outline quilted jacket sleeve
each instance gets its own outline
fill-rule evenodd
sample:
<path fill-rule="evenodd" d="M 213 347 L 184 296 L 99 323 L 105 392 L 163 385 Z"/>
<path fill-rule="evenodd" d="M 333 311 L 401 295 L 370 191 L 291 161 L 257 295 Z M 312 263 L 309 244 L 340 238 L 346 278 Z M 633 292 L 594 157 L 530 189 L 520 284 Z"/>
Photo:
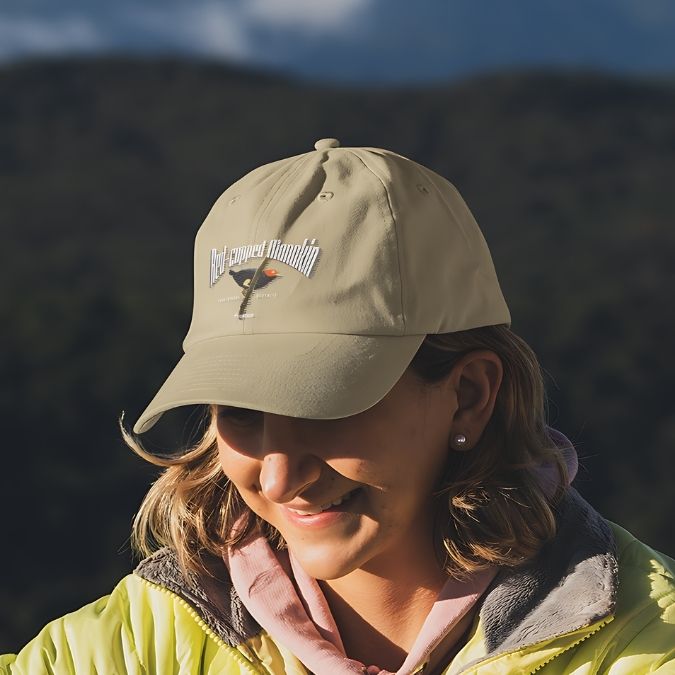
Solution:
<path fill-rule="evenodd" d="M 615 632 L 605 658 L 607 675 L 639 675 L 643 673 L 675 674 L 675 580 L 673 576 L 675 561 L 645 545 L 621 528 L 614 525 L 621 552 L 620 557 L 619 610 L 612 626 Z"/>
<path fill-rule="evenodd" d="M 17 654 L 0 656 L 0 674 L 5 675 L 35 675 L 40 674 L 71 675 L 75 673 L 116 673 L 134 675 L 145 673 L 136 654 L 130 632 L 125 609 L 129 605 L 125 583 L 121 582 L 112 593 L 47 624 L 38 635 Z"/>
<path fill-rule="evenodd" d="M 120 581 L 110 594 L 50 623 L 16 655 L 0 656 L 0 675 L 174 675 L 248 675 L 261 672 L 257 662 L 253 663 L 237 648 L 226 645 L 208 629 L 189 605 L 176 595 L 131 573 Z"/>

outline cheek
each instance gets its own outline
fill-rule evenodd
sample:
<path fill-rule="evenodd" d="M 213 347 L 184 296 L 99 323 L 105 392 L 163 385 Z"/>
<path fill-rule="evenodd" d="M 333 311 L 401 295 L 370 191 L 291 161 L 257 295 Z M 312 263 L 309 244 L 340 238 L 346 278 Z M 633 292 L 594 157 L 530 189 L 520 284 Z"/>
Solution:
<path fill-rule="evenodd" d="M 259 462 L 255 459 L 242 454 L 233 449 L 221 439 L 218 439 L 218 452 L 220 464 L 224 473 L 237 489 L 244 499 L 248 502 L 247 496 L 258 494 L 259 478 Z"/>
<path fill-rule="evenodd" d="M 386 421 L 379 425 L 368 437 L 368 441 L 361 445 L 363 461 L 360 467 L 361 475 L 368 476 L 373 483 L 378 484 L 387 489 L 399 489 L 406 493 L 432 489 L 447 460 L 449 431 L 443 419 L 431 416 L 426 408 L 422 407 L 398 416 L 396 424 Z"/>

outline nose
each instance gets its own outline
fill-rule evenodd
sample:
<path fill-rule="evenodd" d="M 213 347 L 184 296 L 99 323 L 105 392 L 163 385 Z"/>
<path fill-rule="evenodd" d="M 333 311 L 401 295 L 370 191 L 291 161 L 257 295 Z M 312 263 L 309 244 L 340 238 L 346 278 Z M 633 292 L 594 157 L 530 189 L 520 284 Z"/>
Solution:
<path fill-rule="evenodd" d="M 290 501 L 319 479 L 321 474 L 321 461 L 311 450 L 310 440 L 301 428 L 301 420 L 266 413 L 263 438 L 263 454 L 260 472 L 260 484 L 263 495 L 272 502 L 285 503 Z"/>

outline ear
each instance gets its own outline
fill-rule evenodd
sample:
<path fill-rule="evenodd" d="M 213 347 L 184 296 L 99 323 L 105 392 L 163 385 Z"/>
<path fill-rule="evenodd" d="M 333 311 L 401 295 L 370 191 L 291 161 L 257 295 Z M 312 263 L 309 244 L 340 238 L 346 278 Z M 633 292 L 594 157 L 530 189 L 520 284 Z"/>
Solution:
<path fill-rule="evenodd" d="M 457 450 L 470 450 L 478 443 L 493 413 L 496 397 L 503 378 L 503 366 L 500 357 L 490 350 L 475 350 L 461 357 L 448 375 L 448 385 L 453 388 L 457 403 L 452 422 L 450 437 L 450 446 Z M 466 436 L 465 442 L 460 442 L 459 435 Z"/>

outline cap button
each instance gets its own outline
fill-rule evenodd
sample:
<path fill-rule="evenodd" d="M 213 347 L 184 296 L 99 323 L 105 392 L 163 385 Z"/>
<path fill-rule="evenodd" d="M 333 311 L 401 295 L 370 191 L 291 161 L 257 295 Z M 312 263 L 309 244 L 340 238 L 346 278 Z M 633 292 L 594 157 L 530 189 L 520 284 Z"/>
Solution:
<path fill-rule="evenodd" d="M 317 141 L 314 145 L 316 150 L 326 150 L 324 149 L 339 147 L 340 143 L 338 139 L 332 138 L 325 138 Z"/>

